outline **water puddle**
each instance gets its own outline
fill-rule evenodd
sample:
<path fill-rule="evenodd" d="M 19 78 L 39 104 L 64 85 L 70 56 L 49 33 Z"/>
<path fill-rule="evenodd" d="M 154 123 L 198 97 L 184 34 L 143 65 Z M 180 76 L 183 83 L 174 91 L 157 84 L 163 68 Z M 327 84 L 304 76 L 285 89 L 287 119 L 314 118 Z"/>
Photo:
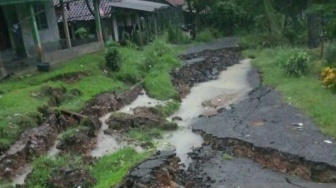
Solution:
<path fill-rule="evenodd" d="M 13 179 L 12 184 L 13 186 L 17 185 L 21 185 L 24 184 L 26 178 L 28 174 L 30 174 L 32 172 L 33 168 L 32 164 L 26 164 Z"/>
<path fill-rule="evenodd" d="M 184 98 L 179 109 L 172 117 L 178 116 L 182 118 L 182 122 L 177 122 L 180 128 L 179 130 L 165 134 L 163 138 L 157 141 L 159 149 L 165 149 L 173 147 L 176 151 L 178 157 L 180 157 L 181 161 L 185 166 L 189 165 L 191 161 L 188 157 L 187 153 L 191 152 L 193 147 L 201 147 L 203 140 L 201 136 L 192 132 L 191 126 L 201 114 L 206 114 L 211 111 L 226 107 L 227 109 L 230 104 L 236 103 L 245 98 L 248 92 L 252 89 L 247 82 L 247 75 L 251 68 L 250 60 L 244 60 L 239 64 L 235 65 L 222 72 L 217 80 L 214 80 L 198 84 L 192 88 L 190 94 Z"/>

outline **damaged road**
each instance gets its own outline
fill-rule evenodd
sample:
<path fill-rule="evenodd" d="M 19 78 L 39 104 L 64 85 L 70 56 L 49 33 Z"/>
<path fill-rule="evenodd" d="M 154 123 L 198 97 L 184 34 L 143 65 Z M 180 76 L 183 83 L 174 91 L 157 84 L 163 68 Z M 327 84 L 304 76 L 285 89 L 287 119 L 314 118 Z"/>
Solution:
<path fill-rule="evenodd" d="M 176 160 L 172 155 L 164 157 L 158 155 L 133 168 L 123 183 L 120 187 L 184 187 L 188 188 L 221 187 L 301 187 L 309 188 L 318 187 L 336 187 L 336 153 L 335 140 L 322 134 L 314 122 L 298 109 L 286 103 L 281 94 L 269 86 L 261 86 L 258 71 L 252 68 L 247 74 L 246 82 L 254 89 L 249 92 L 247 98 L 233 105 L 228 104 L 235 94 L 224 93 L 211 100 L 207 100 L 202 102 L 203 108 L 216 108 L 216 113 L 207 116 L 201 115 L 193 120 L 192 131 L 202 136 L 204 140 L 203 146 L 192 150 L 188 156 L 193 160 L 185 170 L 180 166 L 176 169 L 171 167 Z M 191 84 L 186 90 L 180 89 L 178 82 L 174 82 L 183 97 L 188 95 L 195 85 Z M 195 55 L 192 63 L 205 61 L 205 60 Z M 158 165 L 151 166 L 145 165 L 149 163 Z"/>

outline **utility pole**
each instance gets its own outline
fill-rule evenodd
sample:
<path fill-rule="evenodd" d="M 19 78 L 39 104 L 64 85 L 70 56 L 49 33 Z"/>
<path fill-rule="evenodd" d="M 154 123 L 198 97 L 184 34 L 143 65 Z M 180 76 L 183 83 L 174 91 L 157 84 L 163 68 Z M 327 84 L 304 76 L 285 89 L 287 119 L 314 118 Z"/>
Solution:
<path fill-rule="evenodd" d="M 31 18 L 31 25 L 32 33 L 34 41 L 36 47 L 37 57 L 37 61 L 39 62 L 43 62 L 43 51 L 41 42 L 38 30 L 35 14 L 33 3 L 29 3 L 30 12 Z"/>
<path fill-rule="evenodd" d="M 103 42 L 102 28 L 100 15 L 99 0 L 93 0 L 95 17 L 96 29 L 97 36 L 98 42 Z"/>
<path fill-rule="evenodd" d="M 64 0 L 61 0 L 60 2 L 62 14 L 63 19 L 63 23 L 65 35 L 66 36 L 67 48 L 71 48 L 72 47 L 71 42 L 69 30 L 67 18 L 67 15 L 65 11 L 64 4 Z"/>

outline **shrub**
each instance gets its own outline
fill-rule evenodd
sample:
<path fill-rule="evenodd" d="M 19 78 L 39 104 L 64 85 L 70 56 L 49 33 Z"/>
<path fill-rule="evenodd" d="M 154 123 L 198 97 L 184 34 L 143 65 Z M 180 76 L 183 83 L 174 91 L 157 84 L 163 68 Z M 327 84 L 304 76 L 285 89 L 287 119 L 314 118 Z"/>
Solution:
<path fill-rule="evenodd" d="M 122 59 L 119 50 L 115 48 L 107 48 L 106 52 L 105 53 L 105 62 L 107 67 L 114 71 L 118 71 L 120 68 L 122 63 Z"/>
<path fill-rule="evenodd" d="M 296 77 L 300 77 L 304 74 L 306 73 L 308 66 L 309 59 L 310 59 L 307 53 L 303 51 L 295 50 L 291 53 L 291 54 L 288 59 L 285 63 L 284 65 L 285 73 L 291 76 Z"/>
<path fill-rule="evenodd" d="M 326 68 L 324 68 L 326 69 L 322 71 L 321 76 L 322 80 L 322 84 L 325 86 L 329 89 L 334 90 L 332 91 L 336 91 L 336 68 L 332 68 L 328 67 Z"/>
<path fill-rule="evenodd" d="M 82 39 L 87 37 L 89 33 L 87 29 L 83 27 L 80 27 L 79 29 L 75 31 L 75 34 L 81 38 Z"/>
<path fill-rule="evenodd" d="M 158 40 L 156 40 L 156 41 L 147 48 L 146 47 L 145 53 L 145 57 L 144 62 L 142 66 L 142 70 L 147 71 L 151 70 L 154 66 L 161 64 L 164 64 L 164 62 L 162 62 L 162 59 L 165 55 L 174 53 L 173 52 L 172 50 L 165 42 Z"/>
<path fill-rule="evenodd" d="M 191 38 L 179 28 L 177 27 L 169 27 L 168 30 L 168 42 L 172 44 L 187 44 L 191 43 Z"/>
<path fill-rule="evenodd" d="M 117 42 L 112 40 L 110 40 L 106 42 L 105 45 L 106 48 L 118 47 L 121 45 Z"/>
<path fill-rule="evenodd" d="M 336 43 L 331 43 L 333 44 L 328 45 L 327 49 L 326 47 L 325 57 L 327 61 L 329 66 L 335 67 L 336 65 Z"/>
<path fill-rule="evenodd" d="M 214 39 L 215 38 L 213 34 L 209 29 L 206 29 L 202 31 L 197 34 L 195 40 L 198 42 L 208 42 Z"/>

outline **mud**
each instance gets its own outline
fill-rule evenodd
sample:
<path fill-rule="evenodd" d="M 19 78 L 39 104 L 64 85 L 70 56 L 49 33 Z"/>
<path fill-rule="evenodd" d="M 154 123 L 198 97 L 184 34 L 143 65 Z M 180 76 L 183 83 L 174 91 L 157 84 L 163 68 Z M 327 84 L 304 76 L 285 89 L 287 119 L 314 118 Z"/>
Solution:
<path fill-rule="evenodd" d="M 58 75 L 53 77 L 46 81 L 62 81 L 66 83 L 71 84 L 78 82 L 90 74 L 82 72 L 81 72 L 71 72 L 73 73 L 69 73 Z"/>
<path fill-rule="evenodd" d="M 20 139 L 5 152 L 0 158 L 0 179 L 5 180 L 11 180 L 15 173 L 21 170 L 21 168 L 25 166 L 26 163 L 28 163 L 37 157 L 47 153 L 49 149 L 54 143 L 56 139 L 58 134 L 67 128 L 79 124 L 74 118 L 64 116 L 60 114 L 51 114 L 48 118 L 42 125 L 36 128 L 29 130 L 22 134 Z"/>
<path fill-rule="evenodd" d="M 127 91 L 123 93 L 110 92 L 101 94 L 97 96 L 86 105 L 81 113 L 91 117 L 101 117 L 105 115 L 110 112 L 119 110 L 120 109 L 126 105 L 131 103 L 133 101 L 140 95 L 142 91 L 142 87 L 140 83 Z"/>
<path fill-rule="evenodd" d="M 82 95 L 82 93 L 80 90 L 74 89 L 68 91 L 65 87 L 57 87 L 43 86 L 38 92 L 34 93 L 31 95 L 37 98 L 48 98 L 48 107 L 55 107 L 59 106 L 66 100 L 71 100 L 77 97 Z"/>
<path fill-rule="evenodd" d="M 184 66 L 171 72 L 172 79 L 172 83 L 179 93 L 181 98 L 183 98 L 190 93 L 190 90 L 195 84 L 211 80 L 217 79 L 221 71 L 226 70 L 227 67 L 237 63 L 239 63 L 240 55 L 239 51 L 233 48 L 234 49 L 208 50 L 196 53 L 188 54 L 181 56 L 181 60 L 185 62 Z"/>

